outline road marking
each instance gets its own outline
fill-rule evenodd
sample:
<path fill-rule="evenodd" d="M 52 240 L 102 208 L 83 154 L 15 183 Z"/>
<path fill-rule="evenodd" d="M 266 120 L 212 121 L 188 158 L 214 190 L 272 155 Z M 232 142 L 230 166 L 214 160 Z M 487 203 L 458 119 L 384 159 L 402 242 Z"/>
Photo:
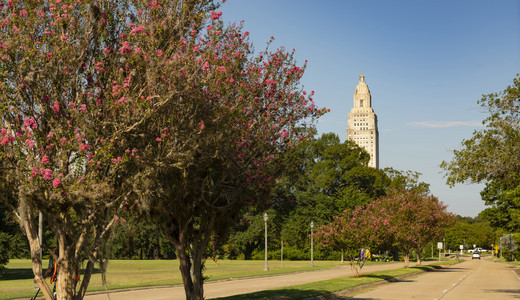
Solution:
<path fill-rule="evenodd" d="M 512 271 L 519 280 L 520 280 L 520 278 L 518 274 L 513 270 Z"/>
<path fill-rule="evenodd" d="M 438 298 L 440 299 L 444 298 L 446 296 L 448 292 L 452 290 L 464 280 L 474 273 L 475 271 L 481 267 L 480 265 L 476 268 L 472 269 L 469 273 L 465 275 L 461 278 L 460 278 L 458 283 L 452 284 L 452 287 L 443 291 L 443 295 L 440 297 Z"/>

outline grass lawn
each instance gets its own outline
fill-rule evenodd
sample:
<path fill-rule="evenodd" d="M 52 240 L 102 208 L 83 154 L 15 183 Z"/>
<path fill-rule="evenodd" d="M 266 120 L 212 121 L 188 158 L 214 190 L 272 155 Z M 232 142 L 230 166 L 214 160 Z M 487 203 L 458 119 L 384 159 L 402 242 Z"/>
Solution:
<path fill-rule="evenodd" d="M 182 279 L 179 270 L 179 264 L 177 260 L 110 260 L 107 269 L 107 289 L 116 289 L 136 287 L 182 284 Z M 209 259 L 206 264 L 205 276 L 209 277 L 208 281 L 225 279 L 266 275 L 333 268 L 340 264 L 336 261 L 314 261 L 315 267 L 311 269 L 309 261 L 284 261 L 282 269 L 279 261 L 269 261 L 269 272 L 264 272 L 264 261 L 220 260 L 218 266 Z M 7 269 L 0 281 L 0 299 L 29 298 L 35 294 L 31 264 L 29 259 L 12 259 L 6 267 Z M 100 271 L 96 269 L 89 285 L 88 291 L 106 290 L 102 284 Z M 44 261 L 43 265 L 46 267 L 48 262 Z"/>

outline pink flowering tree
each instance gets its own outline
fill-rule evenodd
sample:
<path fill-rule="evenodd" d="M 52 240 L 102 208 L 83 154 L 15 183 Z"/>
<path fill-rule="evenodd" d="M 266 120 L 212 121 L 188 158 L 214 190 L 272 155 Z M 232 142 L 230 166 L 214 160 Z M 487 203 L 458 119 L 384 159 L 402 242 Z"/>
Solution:
<path fill-rule="evenodd" d="M 190 88 L 197 88 L 197 93 L 206 93 L 210 84 L 192 83 L 205 78 L 207 64 L 188 57 L 195 52 L 190 43 L 196 41 L 189 32 L 200 29 L 203 20 L 215 6 L 209 1 L 198 0 L 178 1 L 74 1 L 70 0 L 26 1 L 9 0 L 0 4 L 0 174 L 8 189 L 0 191 L 8 201 L 23 225 L 30 245 L 34 277 L 46 299 L 52 299 L 51 290 L 42 275 L 41 249 L 34 217 L 38 211 L 42 212 L 47 224 L 56 236 L 59 253 L 58 260 L 57 299 L 81 299 L 85 295 L 95 262 L 103 257 L 103 246 L 112 226 L 119 220 L 118 212 L 125 207 L 131 188 L 127 183 L 139 163 L 140 153 L 151 153 L 161 151 L 159 145 L 151 150 L 140 139 L 151 131 L 170 135 L 158 114 L 171 113 L 181 117 L 190 117 L 182 110 L 191 103 L 176 101 L 187 95 Z M 79 282 L 75 281 L 81 261 L 88 261 Z M 205 118 L 193 119 L 199 130 L 203 130 Z M 179 162 L 186 156 L 179 155 Z"/>
<path fill-rule="evenodd" d="M 377 200 L 372 204 L 376 207 L 382 215 L 386 215 L 389 225 L 387 228 L 388 234 L 392 236 L 393 243 L 402 251 L 405 261 L 405 267 L 409 267 L 409 258 L 411 251 L 416 250 L 419 265 L 421 263 L 420 256 L 423 250 L 427 244 L 440 237 L 445 229 L 455 223 L 455 215 L 446 211 L 446 206 L 439 202 L 437 198 L 424 192 L 423 188 L 414 188 L 409 190 L 401 189 L 394 189 L 387 192 L 387 195 Z"/>
<path fill-rule="evenodd" d="M 237 25 L 225 26 L 220 19 L 221 12 L 212 11 L 203 29 L 194 28 L 186 35 L 168 42 L 160 42 L 156 47 L 164 45 L 160 54 L 164 57 L 158 76 L 154 76 L 152 104 L 171 99 L 175 100 L 158 107 L 162 112 L 148 125 L 146 134 L 134 137 L 145 149 L 141 154 L 140 168 L 133 181 L 137 207 L 155 221 L 177 250 L 187 299 L 203 299 L 203 285 L 204 253 L 209 242 L 222 239 L 243 210 L 250 205 L 264 205 L 268 203 L 271 190 L 284 166 L 282 155 L 313 131 L 313 120 L 325 112 L 314 104 L 312 94 L 302 90 L 299 84 L 305 66 L 297 66 L 292 53 L 281 49 L 273 51 L 268 49 L 255 55 L 248 39 L 249 33 Z M 138 67 L 142 62 L 143 52 L 150 53 L 150 48 L 136 50 L 136 46 L 143 47 L 142 43 L 135 44 L 151 29 L 145 27 L 142 33 L 127 36 L 125 42 L 127 55 Z"/>
<path fill-rule="evenodd" d="M 380 211 L 375 208 L 373 204 L 369 204 L 365 207 L 358 207 L 353 210 L 345 210 L 342 215 L 333 217 L 333 221 L 326 225 L 321 226 L 316 230 L 315 237 L 318 243 L 325 248 L 330 247 L 335 250 L 343 251 L 346 258 L 349 262 L 355 277 L 359 277 L 360 272 L 366 260 L 361 258 L 361 249 L 367 249 L 374 248 L 385 242 L 388 236 L 386 229 L 389 224 L 386 215 L 382 215 Z"/>

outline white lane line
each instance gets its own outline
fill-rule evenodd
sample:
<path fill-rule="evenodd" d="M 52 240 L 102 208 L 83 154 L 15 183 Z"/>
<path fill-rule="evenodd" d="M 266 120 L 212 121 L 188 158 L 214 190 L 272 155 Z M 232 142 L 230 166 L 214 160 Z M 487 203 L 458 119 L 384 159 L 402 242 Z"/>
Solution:
<path fill-rule="evenodd" d="M 438 298 L 440 299 L 444 298 L 448 293 L 448 292 L 452 290 L 457 286 L 464 280 L 474 273 L 475 271 L 481 267 L 481 265 L 480 264 L 477 268 L 473 269 L 467 274 L 461 278 L 460 278 L 458 283 L 453 284 L 451 288 L 443 291 L 443 295 L 440 297 Z"/>
<path fill-rule="evenodd" d="M 512 271 L 519 280 L 520 280 L 520 276 L 513 270 Z"/>

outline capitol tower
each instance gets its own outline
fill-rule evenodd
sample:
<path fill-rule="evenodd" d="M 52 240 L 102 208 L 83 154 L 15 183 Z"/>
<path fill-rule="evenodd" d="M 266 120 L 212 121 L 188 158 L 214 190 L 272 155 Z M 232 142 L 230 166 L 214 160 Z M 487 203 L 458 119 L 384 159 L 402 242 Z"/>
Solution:
<path fill-rule="evenodd" d="M 355 88 L 354 97 L 354 105 L 351 111 L 348 115 L 347 134 L 347 139 L 353 141 L 368 152 L 370 156 L 369 166 L 375 168 L 379 168 L 379 136 L 377 122 L 377 117 L 371 106 L 371 96 L 370 91 L 365 81 L 365 77 L 362 73 L 359 78 L 359 82 Z"/>

